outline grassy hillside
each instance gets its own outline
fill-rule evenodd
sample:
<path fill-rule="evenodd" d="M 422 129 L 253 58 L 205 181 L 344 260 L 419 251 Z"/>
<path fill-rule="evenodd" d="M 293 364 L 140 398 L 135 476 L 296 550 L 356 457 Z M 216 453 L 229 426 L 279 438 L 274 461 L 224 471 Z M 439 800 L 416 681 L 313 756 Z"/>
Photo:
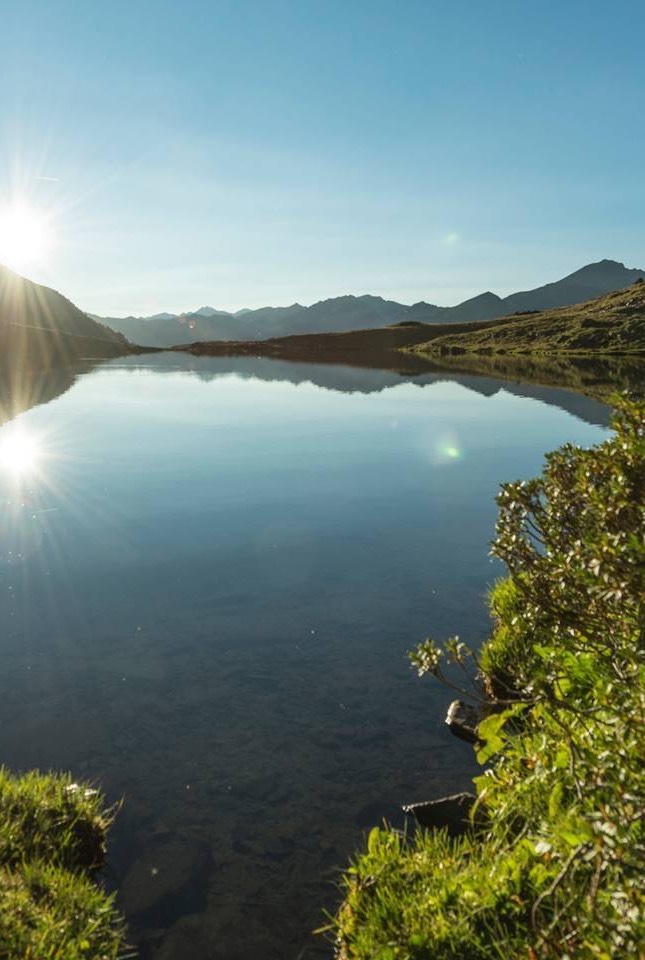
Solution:
<path fill-rule="evenodd" d="M 530 355 L 534 356 L 545 355 L 645 354 L 645 283 L 638 282 L 627 288 L 584 303 L 558 309 L 515 315 L 483 323 L 472 324 L 470 328 L 453 332 L 437 331 L 427 342 L 414 345 L 414 352 L 423 355 L 474 353 Z"/>

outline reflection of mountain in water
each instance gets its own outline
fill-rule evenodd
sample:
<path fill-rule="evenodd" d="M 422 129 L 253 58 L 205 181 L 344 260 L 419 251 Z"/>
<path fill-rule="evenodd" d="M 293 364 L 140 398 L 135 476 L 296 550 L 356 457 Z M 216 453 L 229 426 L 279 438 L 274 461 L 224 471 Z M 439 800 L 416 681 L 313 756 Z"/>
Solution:
<path fill-rule="evenodd" d="M 0 424 L 36 405 L 49 402 L 68 390 L 82 373 L 113 368 L 137 370 L 146 369 L 156 373 L 178 373 L 208 381 L 227 375 L 248 379 L 289 382 L 295 384 L 310 383 L 323 389 L 340 392 L 368 394 L 390 389 L 402 383 L 410 383 L 422 387 L 445 381 L 454 382 L 485 397 L 493 396 L 501 390 L 555 406 L 590 424 L 604 426 L 609 423 L 610 409 L 602 400 L 613 391 L 627 388 L 642 390 L 645 386 L 645 361 L 616 361 L 605 364 L 596 360 L 546 366 L 515 366 L 507 359 L 503 366 L 486 363 L 486 358 L 477 358 L 477 363 L 467 366 L 464 361 L 426 365 L 426 372 L 413 376 L 382 369 L 275 360 L 263 357 L 216 357 L 167 352 L 144 356 L 132 356 L 106 361 L 92 361 L 35 375 L 12 371 L 0 379 Z"/>
<path fill-rule="evenodd" d="M 284 361 L 258 357 L 200 357 L 169 352 L 143 358 L 131 357 L 101 365 L 101 368 L 118 365 L 120 369 L 138 369 L 145 368 L 158 373 L 183 373 L 208 381 L 231 373 L 242 378 L 255 378 L 267 381 L 286 381 L 296 384 L 309 382 L 324 389 L 346 393 L 370 393 L 383 391 L 407 382 L 421 387 L 448 380 L 487 397 L 497 394 L 500 390 L 555 406 L 590 424 L 605 426 L 609 423 L 610 410 L 605 403 L 569 389 L 514 381 L 505 378 L 458 372 L 438 365 L 428 365 L 428 372 L 415 376 L 404 376 L 389 370 Z M 643 364 L 643 383 L 645 383 L 645 364 Z"/>
<path fill-rule="evenodd" d="M 46 403 L 58 397 L 72 387 L 79 375 L 92 369 L 95 365 L 91 361 L 71 367 L 52 369 L 36 374 L 13 368 L 0 377 L 0 424 L 35 406 Z"/>

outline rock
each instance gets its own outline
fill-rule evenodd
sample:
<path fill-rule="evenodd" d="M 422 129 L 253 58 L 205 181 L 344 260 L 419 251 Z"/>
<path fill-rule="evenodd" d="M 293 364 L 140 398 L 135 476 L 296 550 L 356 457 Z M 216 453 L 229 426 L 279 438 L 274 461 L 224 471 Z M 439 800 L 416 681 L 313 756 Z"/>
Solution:
<path fill-rule="evenodd" d="M 471 705 L 459 700 L 455 700 L 450 704 L 445 721 L 452 733 L 459 738 L 471 744 L 478 744 L 477 725 L 481 718 L 476 708 Z"/>
<path fill-rule="evenodd" d="M 156 960 L 187 960 L 187 958 L 202 958 L 208 960 L 223 957 L 218 948 L 217 930 L 209 929 L 209 917 L 202 914 L 191 914 L 183 917 L 173 925 L 164 937 L 161 948 L 154 955 Z"/>
<path fill-rule="evenodd" d="M 125 914 L 130 917 L 158 910 L 167 914 L 173 912 L 172 905 L 175 900 L 181 901 L 190 896 L 191 891 L 203 885 L 210 861 L 208 847 L 171 833 L 163 833 L 152 838 L 146 845 L 141 856 L 133 863 L 120 887 L 118 897 L 119 905 Z"/>
<path fill-rule="evenodd" d="M 405 813 L 413 816 L 420 826 L 435 829 L 447 829 L 449 835 L 455 837 L 463 834 L 472 826 L 469 817 L 476 798 L 472 794 L 464 792 L 432 801 L 416 803 L 407 805 L 402 808 Z"/>

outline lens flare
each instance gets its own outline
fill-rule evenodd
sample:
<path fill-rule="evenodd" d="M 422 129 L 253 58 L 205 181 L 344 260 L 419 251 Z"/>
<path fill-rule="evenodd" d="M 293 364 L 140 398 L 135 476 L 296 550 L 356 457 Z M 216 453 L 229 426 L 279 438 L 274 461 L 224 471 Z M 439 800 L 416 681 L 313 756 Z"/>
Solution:
<path fill-rule="evenodd" d="M 434 458 L 436 463 L 441 464 L 457 461 L 462 459 L 464 455 L 463 451 L 456 436 L 452 433 L 447 433 L 437 439 L 434 449 Z"/>

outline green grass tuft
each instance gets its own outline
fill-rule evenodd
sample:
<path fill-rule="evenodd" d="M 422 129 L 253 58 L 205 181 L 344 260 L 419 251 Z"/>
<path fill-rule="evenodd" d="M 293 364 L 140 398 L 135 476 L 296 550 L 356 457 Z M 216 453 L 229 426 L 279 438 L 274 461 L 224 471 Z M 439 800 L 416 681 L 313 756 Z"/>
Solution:
<path fill-rule="evenodd" d="M 112 817 L 100 792 L 85 784 L 75 783 L 69 775 L 32 772 L 16 777 L 3 768 L 0 772 L 0 960 L 27 958 L 33 960 L 115 960 L 124 945 L 124 927 L 111 898 L 93 882 L 92 875 L 104 864 L 107 829 Z"/>
<path fill-rule="evenodd" d="M 123 927 L 117 916 L 111 899 L 101 891 L 86 877 L 50 864 L 37 862 L 10 869 L 0 868 L 0 957 L 15 960 L 22 957 L 37 960 L 115 960 L 123 943 Z"/>
<path fill-rule="evenodd" d="M 111 819 L 110 813 L 106 812 L 103 794 L 89 786 L 75 783 L 69 775 L 29 772 L 19 777 L 13 775 L 4 768 L 0 768 L 0 863 L 10 866 L 26 861 L 41 859 L 69 869 L 90 871 L 102 866 L 105 856 L 106 832 Z"/>

